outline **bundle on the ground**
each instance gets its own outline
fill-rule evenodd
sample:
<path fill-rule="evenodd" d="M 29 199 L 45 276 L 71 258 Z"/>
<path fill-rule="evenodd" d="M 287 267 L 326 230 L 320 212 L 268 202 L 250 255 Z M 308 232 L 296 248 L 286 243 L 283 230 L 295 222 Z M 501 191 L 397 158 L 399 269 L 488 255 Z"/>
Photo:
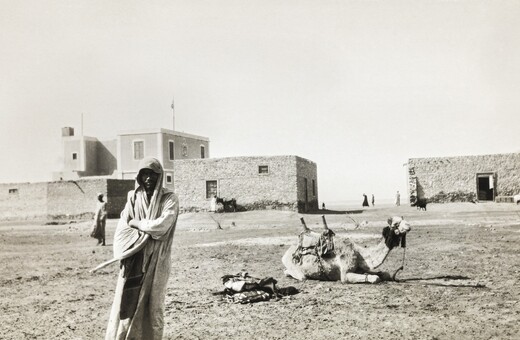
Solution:
<path fill-rule="evenodd" d="M 273 298 L 277 298 L 278 299 L 284 296 L 297 294 L 299 292 L 295 287 L 279 288 L 276 285 L 278 281 L 271 277 L 266 277 L 261 279 L 250 276 L 247 272 L 241 272 L 234 275 L 225 275 L 221 278 L 225 288 L 223 292 L 228 302 L 245 304 L 246 303 L 252 303 L 262 301 L 267 301 Z"/>

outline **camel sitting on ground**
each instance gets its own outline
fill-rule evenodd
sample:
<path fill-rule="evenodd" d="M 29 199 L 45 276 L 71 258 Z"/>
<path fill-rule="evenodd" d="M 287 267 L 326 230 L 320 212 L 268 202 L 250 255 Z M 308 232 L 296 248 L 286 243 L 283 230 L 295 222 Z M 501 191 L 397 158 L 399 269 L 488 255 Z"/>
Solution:
<path fill-rule="evenodd" d="M 366 248 L 353 242 L 349 238 L 339 237 L 334 237 L 334 232 L 328 228 L 324 216 L 322 216 L 325 229 L 322 234 L 308 229 L 302 217 L 303 230 L 299 238 L 299 245 L 290 247 L 283 256 L 282 261 L 286 269 L 285 274 L 299 280 L 309 279 L 333 281 L 339 280 L 343 283 L 377 283 L 381 281 L 394 280 L 397 273 L 402 267 L 392 274 L 385 272 L 374 272 L 385 260 L 392 249 L 400 244 L 404 249 L 406 233 L 411 230 L 410 225 L 401 217 L 393 217 L 388 219 L 388 225 L 383 230 L 383 237 L 377 245 Z"/>

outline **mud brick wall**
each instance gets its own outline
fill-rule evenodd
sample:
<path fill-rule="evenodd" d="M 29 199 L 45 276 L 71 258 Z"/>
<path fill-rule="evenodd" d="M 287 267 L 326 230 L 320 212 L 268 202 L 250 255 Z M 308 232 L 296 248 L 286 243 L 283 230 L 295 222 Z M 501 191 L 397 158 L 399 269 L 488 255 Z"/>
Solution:
<path fill-rule="evenodd" d="M 134 181 L 102 178 L 93 178 L 91 179 L 83 179 L 75 181 L 64 181 L 50 182 L 48 190 L 48 217 L 52 219 L 69 218 L 92 218 L 96 207 L 97 197 L 97 193 L 103 193 L 107 202 L 107 214 L 109 218 L 118 218 L 125 205 L 128 192 L 134 188 Z"/>
<path fill-rule="evenodd" d="M 297 210 L 299 197 L 299 182 L 298 177 L 316 173 L 315 164 L 295 156 L 273 156 L 271 157 L 236 157 L 212 159 L 186 160 L 179 160 L 174 162 L 174 179 L 175 191 L 179 198 L 181 208 L 186 210 L 199 209 L 209 209 L 210 199 L 206 198 L 206 181 L 216 180 L 218 189 L 218 196 L 228 200 L 234 198 L 240 208 L 247 210 L 268 208 L 273 209 L 282 209 Z M 259 166 L 268 166 L 269 172 L 265 174 L 259 174 Z M 303 163 L 298 171 L 298 162 Z M 314 170 L 308 170 L 312 165 L 314 165 Z M 311 178 L 307 181 L 311 186 Z"/>
<path fill-rule="evenodd" d="M 128 194 L 129 191 L 134 189 L 135 185 L 135 180 L 129 180 L 107 179 L 107 204 L 106 206 L 108 218 L 118 218 L 125 206 Z"/>
<path fill-rule="evenodd" d="M 65 219 L 89 219 L 93 217 L 97 199 L 97 193 L 103 193 L 107 202 L 107 212 L 109 218 L 118 218 L 125 204 L 128 192 L 134 188 L 134 181 L 102 178 L 93 178 L 74 181 L 63 181 L 32 183 L 18 183 L 0 184 L 0 220 L 17 220 L 48 219 L 52 220 Z"/>
<path fill-rule="evenodd" d="M 107 179 L 83 179 L 74 181 L 57 181 L 48 183 L 48 209 L 47 213 L 49 218 L 53 219 L 86 218 L 91 218 L 96 207 L 97 193 L 103 193 L 106 198 L 107 192 Z"/>
<path fill-rule="evenodd" d="M 40 183 L 12 183 L 0 184 L 0 219 L 5 221 L 6 220 L 44 219 L 47 214 L 47 183 L 42 182 Z"/>
<path fill-rule="evenodd" d="M 520 153 L 456 157 L 434 158 L 416 158 L 408 160 L 410 202 L 414 202 L 417 198 L 425 198 L 430 202 L 461 202 L 473 200 L 477 198 L 476 173 L 494 173 L 496 179 L 495 188 L 497 196 L 509 196 L 520 193 Z"/>

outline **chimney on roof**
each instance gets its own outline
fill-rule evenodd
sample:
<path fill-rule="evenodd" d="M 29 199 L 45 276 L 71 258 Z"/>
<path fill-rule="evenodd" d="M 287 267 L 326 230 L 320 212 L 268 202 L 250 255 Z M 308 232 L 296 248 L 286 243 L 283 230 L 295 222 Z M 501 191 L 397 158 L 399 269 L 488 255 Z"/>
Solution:
<path fill-rule="evenodd" d="M 74 136 L 74 128 L 70 127 L 63 127 L 62 130 L 62 137 Z"/>

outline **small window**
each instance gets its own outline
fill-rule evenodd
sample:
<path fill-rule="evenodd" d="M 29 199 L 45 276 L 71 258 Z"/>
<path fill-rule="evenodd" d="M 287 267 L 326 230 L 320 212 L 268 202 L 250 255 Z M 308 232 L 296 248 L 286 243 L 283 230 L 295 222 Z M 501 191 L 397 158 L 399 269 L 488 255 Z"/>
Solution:
<path fill-rule="evenodd" d="M 72 153 L 72 158 L 73 160 L 77 160 L 77 153 L 73 152 L 75 153 Z"/>
<path fill-rule="evenodd" d="M 172 176 L 171 174 L 167 174 L 166 177 L 166 182 L 167 184 L 171 184 L 172 182 Z"/>
<path fill-rule="evenodd" d="M 313 196 L 316 196 L 316 184 L 314 178 L 312 181 L 312 186 Z"/>
<path fill-rule="evenodd" d="M 262 165 L 258 167 L 258 173 L 261 174 L 268 174 L 269 172 L 269 167 L 266 165 Z"/>
<path fill-rule="evenodd" d="M 139 160 L 144 158 L 144 141 L 134 141 L 133 145 L 134 147 L 134 160 Z"/>
<path fill-rule="evenodd" d="M 174 143 L 173 141 L 169 141 L 169 160 L 174 160 Z"/>
<path fill-rule="evenodd" d="M 9 194 L 16 194 L 18 193 L 18 189 L 17 188 L 13 188 L 8 190 Z"/>
<path fill-rule="evenodd" d="M 205 157 L 205 148 L 202 144 L 200 148 L 201 154 L 201 159 L 204 159 Z"/>
<path fill-rule="evenodd" d="M 217 196 L 217 181 L 215 180 L 211 180 L 213 181 L 206 181 L 206 197 L 207 199 Z"/>

